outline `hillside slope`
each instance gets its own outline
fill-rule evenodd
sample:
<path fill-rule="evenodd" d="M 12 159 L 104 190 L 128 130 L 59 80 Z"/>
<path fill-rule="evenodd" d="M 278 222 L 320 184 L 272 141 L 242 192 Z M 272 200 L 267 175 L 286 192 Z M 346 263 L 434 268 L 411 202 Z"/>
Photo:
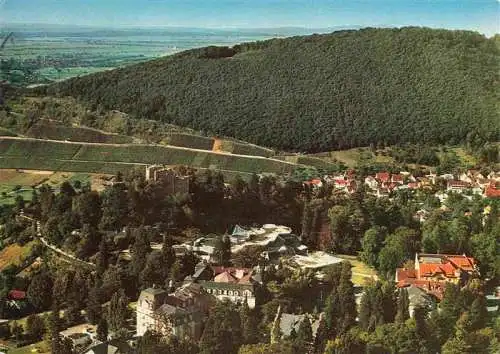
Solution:
<path fill-rule="evenodd" d="M 415 142 L 434 144 L 462 142 L 466 139 L 499 140 L 500 122 L 498 111 L 498 68 L 499 50 L 494 41 L 474 32 L 410 28 L 398 29 L 367 29 L 243 44 L 232 48 L 212 47 L 197 49 L 130 67 L 68 80 L 49 87 L 43 94 L 74 96 L 97 107 L 122 110 L 137 117 L 153 119 L 245 140 L 260 145 L 287 150 L 316 152 L 385 143 Z"/>
<path fill-rule="evenodd" d="M 247 174 L 252 173 L 270 173 L 285 174 L 291 172 L 301 165 L 259 156 L 251 156 L 221 153 L 172 146 L 131 144 L 112 144 L 80 142 L 66 142 L 54 140 L 44 140 L 29 138 L 7 137 L 0 137 L 0 168 L 9 169 L 16 168 L 75 172 L 106 173 L 113 174 L 137 165 L 141 166 L 154 164 L 177 165 L 185 165 L 205 169 L 212 169 L 230 172 Z"/>

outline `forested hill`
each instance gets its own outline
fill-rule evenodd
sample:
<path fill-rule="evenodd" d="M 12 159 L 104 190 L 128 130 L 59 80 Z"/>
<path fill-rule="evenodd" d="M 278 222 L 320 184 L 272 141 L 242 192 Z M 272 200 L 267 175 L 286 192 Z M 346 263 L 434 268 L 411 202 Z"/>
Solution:
<path fill-rule="evenodd" d="M 455 144 L 467 139 L 499 140 L 500 124 L 498 105 L 498 72 L 499 48 L 495 42 L 498 38 L 488 39 L 478 33 L 407 27 L 399 29 L 365 29 L 242 44 L 232 48 L 211 47 L 193 50 L 138 65 L 61 82 L 48 88 L 47 94 L 75 96 L 96 106 L 100 105 L 107 109 L 118 109 L 137 116 L 150 118 L 249 141 L 257 144 L 286 150 L 321 151 L 384 143 L 389 144 L 408 142 L 436 144 L 447 143 Z"/>

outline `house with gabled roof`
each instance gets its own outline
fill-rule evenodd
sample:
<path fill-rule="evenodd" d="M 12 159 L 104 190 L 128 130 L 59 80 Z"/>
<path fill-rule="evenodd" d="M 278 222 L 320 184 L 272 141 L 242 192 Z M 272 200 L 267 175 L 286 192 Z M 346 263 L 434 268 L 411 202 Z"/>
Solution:
<path fill-rule="evenodd" d="M 401 174 L 392 174 L 391 177 L 391 182 L 399 184 L 403 184 L 404 182 L 404 176 Z"/>
<path fill-rule="evenodd" d="M 500 183 L 490 183 L 490 185 L 486 188 L 484 192 L 484 196 L 488 198 L 500 198 Z"/>
<path fill-rule="evenodd" d="M 226 299 L 235 303 L 242 303 L 246 302 L 250 308 L 254 308 L 256 304 L 256 288 L 259 284 L 258 280 L 255 276 L 258 274 L 253 269 L 247 268 L 227 267 L 210 265 L 209 263 L 202 261 L 196 265 L 195 272 L 192 276 L 186 277 L 185 282 L 194 282 L 198 284 L 209 294 L 222 301 Z"/>
<path fill-rule="evenodd" d="M 139 297 L 136 310 L 137 316 L 137 335 L 142 336 L 148 330 L 153 330 L 166 336 L 173 335 L 182 338 L 187 336 L 196 340 L 201 337 L 204 322 L 208 317 L 208 312 L 211 305 L 213 303 L 212 298 L 200 285 L 192 282 L 187 282 L 179 288 L 170 293 L 163 289 L 153 287 L 142 291 Z"/>
<path fill-rule="evenodd" d="M 471 188 L 471 187 L 470 183 L 458 180 L 448 180 L 447 185 L 447 191 L 459 192 L 460 193 L 465 191 Z"/>
<path fill-rule="evenodd" d="M 415 257 L 414 268 L 398 268 L 396 271 L 395 280 L 398 287 L 406 287 L 412 285 L 419 287 L 428 292 L 433 294 L 440 299 L 442 297 L 446 283 L 451 283 L 458 284 L 464 281 L 468 277 L 478 272 L 475 260 L 471 257 L 464 255 L 428 254 L 419 254 L 417 253 Z"/>
<path fill-rule="evenodd" d="M 388 172 L 379 172 L 375 174 L 375 179 L 380 183 L 390 182 L 390 180 L 391 174 Z"/>

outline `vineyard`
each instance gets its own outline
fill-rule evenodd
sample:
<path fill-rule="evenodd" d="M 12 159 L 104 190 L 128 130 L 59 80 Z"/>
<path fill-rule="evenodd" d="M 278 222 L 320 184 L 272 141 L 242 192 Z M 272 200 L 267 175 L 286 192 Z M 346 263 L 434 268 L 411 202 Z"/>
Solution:
<path fill-rule="evenodd" d="M 207 168 L 245 173 L 261 172 L 274 173 L 286 173 L 291 171 L 296 167 L 294 164 L 282 162 L 278 160 L 256 157 L 236 156 L 228 154 L 221 154 L 155 145 L 115 145 L 79 143 L 69 143 L 31 139 L 0 138 L 0 168 L 17 168 L 82 172 L 105 173 L 114 173 L 146 164 L 187 165 L 197 168 Z"/>
<path fill-rule="evenodd" d="M 212 150 L 213 145 L 215 139 L 206 137 L 189 134 L 177 133 L 173 133 L 163 140 L 166 144 L 180 147 L 184 147 L 196 149 L 207 150 Z"/>
<path fill-rule="evenodd" d="M 222 140 L 220 148 L 222 151 L 229 152 L 234 154 L 249 155 L 266 157 L 270 157 L 274 155 L 274 151 L 257 145 L 230 140 Z"/>
<path fill-rule="evenodd" d="M 40 120 L 25 133 L 27 136 L 39 139 L 64 140 L 83 142 L 101 143 L 120 144 L 131 143 L 133 139 L 127 136 L 114 134 L 107 134 L 90 128 L 65 126 L 48 121 Z"/>

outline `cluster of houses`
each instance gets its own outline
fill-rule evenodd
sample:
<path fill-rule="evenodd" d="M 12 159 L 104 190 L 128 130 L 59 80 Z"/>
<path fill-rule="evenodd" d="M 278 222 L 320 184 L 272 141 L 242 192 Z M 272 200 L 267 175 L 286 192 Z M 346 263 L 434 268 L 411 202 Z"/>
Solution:
<path fill-rule="evenodd" d="M 180 255 L 187 251 L 193 252 L 203 260 L 196 265 L 194 274 L 186 277 L 181 287 L 169 293 L 165 290 L 153 288 L 142 291 L 137 307 L 137 336 L 143 335 L 146 330 L 150 329 L 165 334 L 181 334 L 198 340 L 201 334 L 199 328 L 203 326 L 207 314 L 206 309 L 211 299 L 221 301 L 228 300 L 234 303 L 247 304 L 249 308 L 254 308 L 258 300 L 258 289 L 263 285 L 262 274 L 263 266 L 257 266 L 253 268 L 225 267 L 214 264 L 214 239 L 207 237 L 197 239 L 191 243 L 174 246 L 176 254 Z M 322 270 L 343 260 L 323 252 L 308 252 L 307 247 L 300 242 L 300 238 L 292 233 L 290 228 L 282 225 L 267 224 L 257 228 L 245 228 L 237 225 L 229 236 L 232 254 L 240 252 L 247 247 L 258 246 L 262 249 L 260 253 L 261 258 L 267 260 L 268 264 L 279 259 L 284 259 L 286 266 L 294 269 L 311 270 L 321 275 Z M 189 299 L 180 301 L 179 297 Z"/>
<path fill-rule="evenodd" d="M 435 307 L 436 302 L 442 300 L 447 283 L 460 284 L 464 284 L 469 278 L 478 274 L 478 270 L 476 262 L 474 258 L 463 255 L 431 254 L 419 254 L 417 253 L 412 267 L 397 268 L 395 276 L 395 281 L 398 288 L 405 288 L 408 290 L 410 303 L 410 313 L 412 313 L 415 306 L 424 306 L 430 308 Z"/>
<path fill-rule="evenodd" d="M 500 198 L 500 172 L 492 172 L 485 177 L 479 170 L 469 170 L 459 175 L 447 174 L 438 175 L 433 173 L 418 177 L 414 177 L 410 172 L 402 171 L 398 173 L 392 173 L 384 171 L 366 177 L 362 183 L 366 186 L 371 194 L 380 197 L 389 197 L 392 192 L 399 190 L 420 190 L 431 189 L 435 186 L 440 186 L 440 181 L 442 181 L 446 192 L 451 192 L 480 195 L 486 198 Z M 333 187 L 335 191 L 351 194 L 356 191 L 361 182 L 357 180 L 356 176 L 352 170 L 348 170 L 346 173 L 333 176 L 325 176 L 321 179 L 313 179 L 304 182 L 304 185 L 316 191 L 325 184 Z"/>
<path fill-rule="evenodd" d="M 364 182 L 370 189 L 373 194 L 379 197 L 388 196 L 394 191 L 408 189 L 413 190 L 426 189 L 430 189 L 434 186 L 439 185 L 439 180 L 443 181 L 447 192 L 466 193 L 476 194 L 491 198 L 500 197 L 500 173 L 492 172 L 486 177 L 476 170 L 470 170 L 457 176 L 450 174 L 437 175 L 432 173 L 419 177 L 415 177 L 408 172 L 401 172 L 397 174 L 392 174 L 388 172 L 379 172 L 374 175 L 366 177 Z"/>

